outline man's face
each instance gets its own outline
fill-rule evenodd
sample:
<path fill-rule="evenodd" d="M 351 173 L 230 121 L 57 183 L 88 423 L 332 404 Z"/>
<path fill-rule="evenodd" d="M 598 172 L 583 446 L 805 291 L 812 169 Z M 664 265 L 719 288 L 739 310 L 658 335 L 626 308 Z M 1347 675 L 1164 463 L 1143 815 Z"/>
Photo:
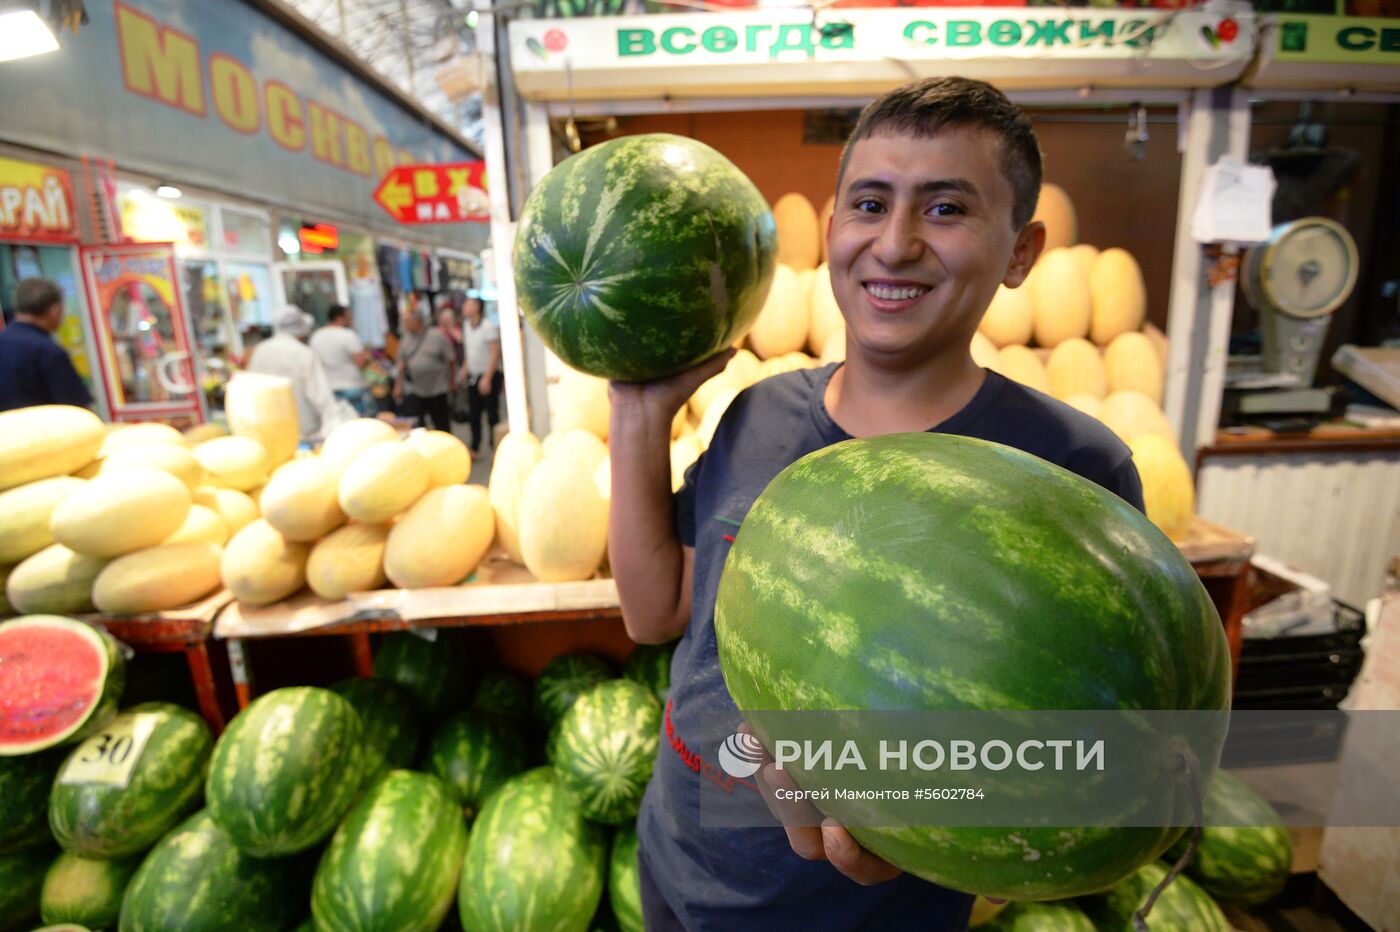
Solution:
<path fill-rule="evenodd" d="M 408 314 L 403 321 L 408 332 L 416 334 L 422 330 L 422 318 L 417 314 Z"/>
<path fill-rule="evenodd" d="M 464 316 L 471 324 L 475 325 L 481 320 L 482 312 L 482 307 L 481 303 L 473 299 L 467 301 L 464 307 Z"/>
<path fill-rule="evenodd" d="M 1000 137 L 979 128 L 951 126 L 928 138 L 882 134 L 856 142 L 850 154 L 828 233 L 829 266 L 834 294 L 847 322 L 848 356 L 858 347 L 875 358 L 918 362 L 958 342 L 967 343 L 1000 283 L 1019 286 L 1044 241 L 1042 228 L 1035 223 L 1018 232 L 1012 226 L 1013 189 L 1002 171 Z"/>

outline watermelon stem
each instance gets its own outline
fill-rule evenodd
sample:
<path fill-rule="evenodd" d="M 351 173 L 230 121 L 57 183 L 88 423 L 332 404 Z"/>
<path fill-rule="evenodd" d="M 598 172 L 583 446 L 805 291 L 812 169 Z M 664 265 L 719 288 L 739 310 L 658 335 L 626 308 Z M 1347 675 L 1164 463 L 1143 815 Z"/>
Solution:
<path fill-rule="evenodd" d="M 1182 855 L 1149 895 L 1142 907 L 1133 916 L 1133 932 L 1150 932 L 1146 919 L 1160 894 L 1184 871 L 1196 854 L 1203 832 L 1203 807 L 1198 762 L 1194 753 L 1188 748 L 1181 751 L 1178 756 L 1184 766 L 1186 783 L 1194 817 L 1190 841 Z"/>

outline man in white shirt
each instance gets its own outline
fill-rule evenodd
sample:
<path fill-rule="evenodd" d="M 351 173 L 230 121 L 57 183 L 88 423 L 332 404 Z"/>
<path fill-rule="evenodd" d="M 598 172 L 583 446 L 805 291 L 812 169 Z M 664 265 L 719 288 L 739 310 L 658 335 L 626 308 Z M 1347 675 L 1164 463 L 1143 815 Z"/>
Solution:
<path fill-rule="evenodd" d="M 286 378 L 291 382 L 298 412 L 300 436 L 304 440 L 308 440 L 355 416 L 355 411 L 346 403 L 337 399 L 330 389 L 325 372 L 316 355 L 304 341 L 310 336 L 315 320 L 295 305 L 287 305 L 274 318 L 274 335 L 255 346 L 248 362 L 247 371 Z"/>
<path fill-rule="evenodd" d="M 370 360 L 370 354 L 350 324 L 350 311 L 342 305 L 333 305 L 328 309 L 327 325 L 319 329 L 311 336 L 309 344 L 325 371 L 327 380 L 335 397 L 347 402 L 363 417 L 373 417 L 377 412 L 377 406 L 370 392 L 363 370 Z"/>
<path fill-rule="evenodd" d="M 480 451 L 481 422 L 483 414 L 488 424 L 486 435 L 494 447 L 494 429 L 499 421 L 499 397 L 504 381 L 500 369 L 500 340 L 497 325 L 484 317 L 484 303 L 478 297 L 467 298 L 464 307 L 463 341 L 465 345 L 465 359 L 461 377 L 467 386 L 470 447 L 474 455 Z"/>

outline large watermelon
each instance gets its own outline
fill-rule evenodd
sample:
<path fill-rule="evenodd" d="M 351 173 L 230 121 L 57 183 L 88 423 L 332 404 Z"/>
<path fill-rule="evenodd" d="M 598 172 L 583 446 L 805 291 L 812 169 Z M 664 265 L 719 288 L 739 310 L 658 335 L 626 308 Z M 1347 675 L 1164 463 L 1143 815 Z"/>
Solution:
<path fill-rule="evenodd" d="M 470 708 L 495 714 L 507 719 L 519 722 L 529 722 L 531 712 L 531 684 L 526 678 L 506 670 L 487 670 L 480 679 L 469 703 Z"/>
<path fill-rule="evenodd" d="M 350 703 L 332 691 L 313 687 L 288 687 L 265 694 L 237 715 L 216 744 L 210 765 L 206 791 L 208 813 L 242 851 L 261 857 L 286 855 L 308 848 L 328 836 L 359 795 L 362 782 L 362 725 Z"/>
<path fill-rule="evenodd" d="M 527 747 L 518 726 L 488 712 L 469 710 L 448 718 L 434 734 L 422 769 L 440 778 L 468 819 L 473 818 L 489 795 L 511 777 L 525 770 L 527 765 Z"/>
<path fill-rule="evenodd" d="M 571 653 L 557 656 L 542 669 L 534 684 L 533 697 L 533 709 L 536 722 L 546 731 L 553 727 L 583 691 L 596 684 L 612 678 L 613 673 L 607 662 L 594 655 L 585 653 Z"/>
<path fill-rule="evenodd" d="M 640 683 L 651 690 L 664 708 L 668 700 L 669 692 L 671 663 L 677 641 L 661 645 L 639 645 L 626 660 L 623 667 L 623 677 Z"/>
<path fill-rule="evenodd" d="M 305 858 L 257 858 L 239 850 L 203 809 L 180 824 L 151 850 L 130 882 L 123 898 L 119 930 L 126 932 L 273 932 L 291 927 L 306 907 L 308 874 Z"/>
<path fill-rule="evenodd" d="M 981 927 L 991 932 L 1095 932 L 1095 926 L 1080 908 L 1070 902 L 1024 902 L 1010 904 L 993 919 Z"/>
<path fill-rule="evenodd" d="M 1261 904 L 1277 896 L 1288 882 L 1292 864 L 1292 850 L 1289 835 L 1275 809 L 1255 791 L 1225 771 L 1217 771 L 1209 787 L 1204 808 L 1204 825 L 1200 845 L 1185 872 L 1218 901 L 1252 905 Z M 1189 838 L 1184 837 L 1168 852 L 1167 860 L 1173 862 L 1184 854 Z"/>
<path fill-rule="evenodd" d="M 514 250 L 516 287 L 523 313 L 547 345 L 572 368 L 609 379 L 644 381 L 682 371 L 726 348 L 747 330 L 760 312 L 774 273 L 776 229 L 769 207 L 753 184 L 720 154 L 698 141 L 666 134 L 621 137 L 590 148 L 557 165 L 529 195 L 518 225 Z"/>
<path fill-rule="evenodd" d="M 608 882 L 608 896 L 613 916 L 623 932 L 644 932 L 645 928 L 638 873 L 638 838 L 634 825 L 626 825 L 619 828 L 614 836 L 610 858 Z"/>
<path fill-rule="evenodd" d="M 125 890 L 142 861 L 140 856 L 111 860 L 89 859 L 65 852 L 54 861 L 45 876 L 41 896 L 41 916 L 45 923 L 72 922 L 96 929 L 115 927 L 117 923 Z"/>
<path fill-rule="evenodd" d="M 50 845 L 40 845 L 0 857 L 0 932 L 15 932 L 32 928 L 39 916 L 41 895 L 45 874 L 58 852 Z"/>
<path fill-rule="evenodd" d="M 630 680 L 617 679 L 598 684 L 580 695 L 559 722 L 550 739 L 549 757 L 562 785 L 575 794 L 587 819 L 617 826 L 635 820 L 646 785 L 650 779 L 657 748 L 662 709 L 648 688 Z"/>
<path fill-rule="evenodd" d="M 125 661 L 118 643 L 102 630 L 66 617 L 32 614 L 0 623 L 0 756 L 27 754 L 83 739 L 115 715 L 124 684 Z"/>
<path fill-rule="evenodd" d="M 364 754 L 362 765 L 366 788 L 390 770 L 411 767 L 417 759 L 421 730 L 416 701 L 406 689 L 393 681 L 371 678 L 352 678 L 333 685 L 331 689 L 349 701 L 359 715 L 364 731 Z"/>
<path fill-rule="evenodd" d="M 1203 932 L 1230 932 L 1231 926 L 1213 899 L 1185 875 L 1178 875 L 1159 896 L 1145 920 L 1151 930 Z M 1167 875 L 1168 869 L 1160 863 L 1150 863 L 1115 885 L 1103 894 L 1084 898 L 1080 901 L 1085 912 L 1100 932 L 1134 932 L 1132 917 L 1146 902 L 1150 894 Z"/>
<path fill-rule="evenodd" d="M 451 638 L 442 633 L 433 642 L 416 634 L 397 632 L 386 636 L 376 652 L 373 667 L 374 677 L 396 682 L 413 694 L 423 715 L 430 721 L 435 721 L 466 706 L 467 682 L 459 655 Z"/>
<path fill-rule="evenodd" d="M 470 834 L 459 887 L 458 906 L 462 927 L 473 932 L 511 932 L 522 929 L 548 929 L 557 932 L 582 932 L 587 929 L 601 898 L 605 872 L 606 838 L 602 828 L 585 820 L 573 797 L 558 782 L 552 769 L 544 766 L 513 778 L 489 798 Z"/>
<path fill-rule="evenodd" d="M 67 752 L 61 748 L 40 753 L 15 757 L 0 757 L 0 856 L 37 844 L 49 838 L 47 816 L 48 800 L 54 777 Z"/>
<path fill-rule="evenodd" d="M 459 809 L 441 781 L 427 774 L 395 769 L 373 786 L 337 829 L 317 868 L 310 905 L 317 928 L 323 932 L 432 932 L 438 928 L 450 908 L 456 889 L 467 839 L 466 826 Z"/>
<path fill-rule="evenodd" d="M 59 773 L 48 803 L 49 824 L 54 837 L 65 850 L 90 858 L 120 858 L 133 856 L 148 849 L 185 816 L 198 807 L 214 740 L 204 720 L 189 710 L 167 703 L 148 703 L 127 710 L 72 750 Z M 90 760 L 113 765 L 101 770 L 93 770 Z"/>
<path fill-rule="evenodd" d="M 738 532 L 719 585 L 715 622 L 719 658 L 727 686 L 740 710 L 1180 709 L 1216 711 L 1229 708 L 1229 655 L 1220 621 L 1197 575 L 1175 546 L 1131 506 L 1094 483 L 1010 447 L 958 436 L 917 432 L 849 441 L 814 452 L 785 469 L 757 499 Z M 879 801 L 853 820 L 837 804 L 821 801 L 818 806 L 847 825 L 860 844 L 910 873 L 955 889 L 1012 899 L 1058 898 L 1101 890 L 1161 854 L 1180 834 L 1179 828 L 925 828 L 882 819 Z M 1140 789 L 1154 804 L 1189 811 L 1179 770 L 1164 747 L 1160 781 Z M 1206 779 L 1218 761 L 1219 742 L 1199 762 Z M 1047 786 L 1046 812 L 1065 788 L 1050 781 L 1029 787 Z"/>

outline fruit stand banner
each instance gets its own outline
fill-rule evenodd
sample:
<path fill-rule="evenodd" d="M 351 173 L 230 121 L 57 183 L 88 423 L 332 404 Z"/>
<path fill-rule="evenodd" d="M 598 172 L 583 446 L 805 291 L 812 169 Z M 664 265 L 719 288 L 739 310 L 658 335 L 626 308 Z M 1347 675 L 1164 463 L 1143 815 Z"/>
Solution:
<path fill-rule="evenodd" d="M 1254 88 L 1327 89 L 1331 88 L 1389 93 L 1400 90 L 1400 21 L 1392 19 L 1311 15 L 1278 14 L 1264 19 L 1260 61 L 1243 83 Z"/>
<path fill-rule="evenodd" d="M 34 163 L 0 158 L 0 239 L 11 238 L 44 242 L 74 242 L 78 240 L 72 183 L 69 172 Z"/>
<path fill-rule="evenodd" d="M 1121 86 L 1217 86 L 1240 75 L 1253 54 L 1253 14 L 1224 15 L 1191 11 L 1165 17 L 1141 10 L 1059 9 L 906 8 L 827 11 L 813 17 L 783 10 L 512 22 L 510 28 L 512 60 L 522 92 L 535 99 L 636 97 L 640 86 L 656 93 L 764 96 L 775 92 L 865 94 L 921 76 L 955 73 L 994 81 L 1004 87 L 1072 87 L 1088 82 Z"/>

